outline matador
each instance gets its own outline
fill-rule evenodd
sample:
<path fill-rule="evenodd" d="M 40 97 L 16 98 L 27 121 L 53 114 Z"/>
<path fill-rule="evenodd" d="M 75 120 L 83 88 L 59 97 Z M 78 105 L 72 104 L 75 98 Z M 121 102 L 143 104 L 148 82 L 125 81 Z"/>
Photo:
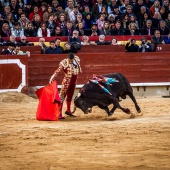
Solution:
<path fill-rule="evenodd" d="M 59 67 L 58 68 L 51 77 L 49 83 L 52 83 L 52 81 L 56 80 L 58 75 L 62 72 L 64 72 L 64 77 L 62 81 L 62 85 L 59 96 L 60 96 L 61 104 L 62 105 L 60 111 L 59 119 L 63 119 L 62 112 L 63 103 L 66 96 L 67 96 L 66 100 L 67 108 L 66 112 L 64 113 L 70 116 L 73 116 L 71 112 L 71 102 L 74 92 L 78 76 L 79 73 L 83 71 L 81 71 L 80 61 L 79 57 L 74 55 L 73 53 L 69 53 L 67 58 L 63 60 L 59 63 Z"/>

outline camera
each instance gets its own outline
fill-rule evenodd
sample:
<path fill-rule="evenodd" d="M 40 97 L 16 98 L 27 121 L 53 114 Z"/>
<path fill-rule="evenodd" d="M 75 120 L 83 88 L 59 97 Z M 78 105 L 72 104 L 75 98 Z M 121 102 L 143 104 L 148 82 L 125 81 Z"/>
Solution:
<path fill-rule="evenodd" d="M 144 43 L 146 42 L 142 41 L 142 45 L 146 44 Z"/>

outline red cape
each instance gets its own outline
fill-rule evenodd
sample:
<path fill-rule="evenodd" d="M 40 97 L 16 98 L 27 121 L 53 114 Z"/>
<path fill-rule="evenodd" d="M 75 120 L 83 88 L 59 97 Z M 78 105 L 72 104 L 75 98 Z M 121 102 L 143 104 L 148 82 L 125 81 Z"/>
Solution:
<path fill-rule="evenodd" d="M 54 121 L 58 120 L 58 116 L 60 115 L 60 110 L 61 104 L 59 94 L 58 95 L 57 81 L 53 81 L 53 83 L 41 88 L 36 91 L 35 92 L 39 99 L 39 103 L 37 108 L 36 117 L 37 120 L 45 120 Z"/>

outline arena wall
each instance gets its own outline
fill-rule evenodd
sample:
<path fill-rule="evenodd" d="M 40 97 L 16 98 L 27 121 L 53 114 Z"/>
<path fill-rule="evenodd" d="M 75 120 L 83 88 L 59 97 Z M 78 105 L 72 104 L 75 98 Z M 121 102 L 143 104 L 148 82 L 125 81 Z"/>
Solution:
<path fill-rule="evenodd" d="M 83 73 L 79 75 L 77 85 L 77 89 L 81 88 L 83 84 L 87 82 L 91 78 L 92 74 L 104 74 L 116 72 L 120 72 L 124 74 L 129 80 L 134 90 L 135 94 L 140 96 L 151 95 L 169 95 L 170 91 L 169 87 L 170 85 L 170 52 L 134 53 L 118 52 L 110 53 L 81 53 L 77 54 L 81 60 L 81 65 Z M 21 78 L 17 80 L 20 82 L 15 86 L 22 84 L 21 80 L 23 80 L 23 74 L 26 73 L 25 80 L 26 84 L 21 90 L 21 92 L 28 93 L 31 95 L 33 95 L 36 88 L 38 88 L 47 85 L 50 77 L 58 66 L 59 62 L 67 56 L 66 54 L 55 55 L 35 54 L 31 54 L 30 59 L 26 56 L 9 56 L 1 55 L 0 64 L 0 70 L 1 74 L 0 85 L 1 93 L 6 89 L 11 90 L 15 88 L 9 85 L 10 80 L 14 80 L 11 83 L 16 79 L 17 81 L 16 75 Z M 26 71 L 21 73 L 15 64 L 7 67 L 3 64 L 5 60 L 8 64 L 15 59 L 19 59 L 22 64 L 26 66 Z M 63 75 L 58 76 L 58 82 L 60 85 Z M 17 91 L 21 88 L 16 87 Z M 4 85 L 7 84 L 7 87 Z"/>

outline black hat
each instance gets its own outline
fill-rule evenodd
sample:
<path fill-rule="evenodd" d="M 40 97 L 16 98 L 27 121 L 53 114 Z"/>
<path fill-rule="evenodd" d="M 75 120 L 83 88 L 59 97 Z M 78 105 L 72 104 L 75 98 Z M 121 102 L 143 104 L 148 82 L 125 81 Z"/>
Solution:
<path fill-rule="evenodd" d="M 15 47 L 15 44 L 11 42 L 10 42 L 6 44 L 8 45 L 6 46 L 10 46 Z"/>
<path fill-rule="evenodd" d="M 95 25 L 97 26 L 98 25 L 95 21 L 94 23 L 93 21 L 92 26 Z"/>
<path fill-rule="evenodd" d="M 69 53 L 68 56 L 69 59 L 74 59 L 74 54 L 73 53 Z"/>

